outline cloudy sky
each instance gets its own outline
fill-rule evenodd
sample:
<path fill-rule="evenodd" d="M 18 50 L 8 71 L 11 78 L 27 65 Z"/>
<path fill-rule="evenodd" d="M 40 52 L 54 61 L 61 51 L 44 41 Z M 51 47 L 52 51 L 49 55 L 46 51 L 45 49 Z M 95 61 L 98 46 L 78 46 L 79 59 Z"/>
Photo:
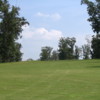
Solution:
<path fill-rule="evenodd" d="M 19 40 L 20 43 L 21 41 L 22 47 L 21 51 L 25 54 L 23 56 L 23 60 L 27 60 L 25 59 L 31 58 L 35 60 L 38 59 L 41 51 L 41 47 L 46 46 L 50 46 L 54 48 L 55 51 L 58 47 L 58 42 L 60 37 L 76 37 L 77 41 L 76 45 L 80 46 L 85 43 L 86 43 L 85 39 L 86 37 L 90 38 L 90 37 L 93 33 L 91 29 L 90 24 L 91 23 L 87 22 L 88 15 L 86 10 L 86 6 L 85 5 L 81 5 L 81 0 L 9 0 L 10 4 L 17 6 L 18 6 L 21 8 L 20 12 L 20 16 L 21 16 L 25 17 L 30 24 L 29 26 L 24 26 L 23 29 L 24 30 L 22 33 L 23 38 Z"/>

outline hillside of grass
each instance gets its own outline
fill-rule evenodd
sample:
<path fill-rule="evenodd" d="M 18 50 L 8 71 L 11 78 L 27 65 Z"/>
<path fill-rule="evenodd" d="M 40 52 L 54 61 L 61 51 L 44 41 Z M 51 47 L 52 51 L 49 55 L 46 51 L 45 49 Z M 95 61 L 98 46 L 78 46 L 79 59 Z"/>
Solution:
<path fill-rule="evenodd" d="M 73 61 L 49 61 L 47 62 L 43 61 L 23 62 L 0 64 L 0 100 L 100 100 L 100 60 L 87 60 L 77 61 L 71 60 Z"/>

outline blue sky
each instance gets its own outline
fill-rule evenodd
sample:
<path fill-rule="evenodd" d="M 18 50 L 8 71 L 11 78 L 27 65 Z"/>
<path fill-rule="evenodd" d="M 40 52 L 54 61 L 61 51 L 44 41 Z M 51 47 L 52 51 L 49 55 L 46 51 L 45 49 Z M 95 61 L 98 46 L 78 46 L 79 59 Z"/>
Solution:
<path fill-rule="evenodd" d="M 18 6 L 21 8 L 20 12 L 20 16 L 21 16 L 25 17 L 30 24 L 31 25 L 23 27 L 24 31 L 22 33 L 23 38 L 18 41 L 22 44 L 22 50 L 20 50 L 24 53 L 23 58 L 23 60 L 28 60 L 26 59 L 31 58 L 35 60 L 39 58 L 40 50 L 41 52 L 41 47 L 46 46 L 50 46 L 54 48 L 56 50 L 58 47 L 58 42 L 60 37 L 76 37 L 77 41 L 76 45 L 77 44 L 79 46 L 86 43 L 85 39 L 86 37 L 90 38 L 91 35 L 93 35 L 90 24 L 91 23 L 87 22 L 88 15 L 86 10 L 86 6 L 85 5 L 81 5 L 81 0 L 9 0 L 10 4 L 17 6 Z"/>

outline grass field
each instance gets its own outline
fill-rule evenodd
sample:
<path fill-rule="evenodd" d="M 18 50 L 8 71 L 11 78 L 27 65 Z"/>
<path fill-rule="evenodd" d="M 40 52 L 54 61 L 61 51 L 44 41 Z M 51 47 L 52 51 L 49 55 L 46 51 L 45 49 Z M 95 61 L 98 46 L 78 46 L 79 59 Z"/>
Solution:
<path fill-rule="evenodd" d="M 100 100 L 100 60 L 88 60 L 76 61 L 72 60 L 74 61 L 54 61 L 42 62 L 40 61 L 26 62 L 12 63 L 0 64 L 0 100 Z"/>

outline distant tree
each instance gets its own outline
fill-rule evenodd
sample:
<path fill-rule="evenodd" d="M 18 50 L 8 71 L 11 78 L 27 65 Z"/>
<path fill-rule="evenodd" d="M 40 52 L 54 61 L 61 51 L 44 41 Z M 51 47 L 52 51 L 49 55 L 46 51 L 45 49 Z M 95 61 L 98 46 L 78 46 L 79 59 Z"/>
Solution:
<path fill-rule="evenodd" d="M 59 59 L 58 55 L 58 51 L 54 50 L 52 53 L 51 58 L 51 60 L 58 60 Z"/>
<path fill-rule="evenodd" d="M 100 0 L 95 0 L 94 2 L 92 1 L 86 0 L 82 0 L 81 2 L 82 4 L 86 4 L 87 6 L 87 11 L 90 17 L 88 19 L 89 22 L 91 22 L 91 24 L 93 32 L 94 32 L 97 34 L 93 36 L 92 41 L 92 47 L 93 51 L 91 51 L 92 57 L 93 58 L 100 58 L 100 45 L 99 47 L 100 39 Z"/>
<path fill-rule="evenodd" d="M 90 46 L 88 44 L 84 44 L 82 47 L 83 55 L 83 59 L 90 59 Z"/>
<path fill-rule="evenodd" d="M 19 10 L 20 10 L 19 8 L 14 6 L 10 6 L 10 3 L 9 5 L 8 0 L 0 0 L 0 62 L 7 62 L 16 61 L 20 61 L 21 59 L 22 54 L 20 50 L 21 48 L 21 44 L 20 44 L 15 41 L 19 39 L 20 37 L 21 39 L 21 32 L 23 31 L 22 26 L 26 24 L 28 24 L 28 23 L 24 17 L 20 17 L 19 14 Z"/>
<path fill-rule="evenodd" d="M 34 59 L 31 58 L 27 59 L 27 61 L 34 61 L 32 60 Z"/>
<path fill-rule="evenodd" d="M 46 47 L 42 47 L 40 55 L 40 60 L 45 61 L 46 60 L 50 60 L 51 58 L 51 53 L 53 48 L 52 47 L 44 46 Z"/>
<path fill-rule="evenodd" d="M 77 46 L 75 46 L 75 50 L 74 53 L 75 59 L 79 59 L 81 56 L 82 51 L 81 48 L 80 48 Z"/>
<path fill-rule="evenodd" d="M 76 40 L 73 36 L 73 38 L 66 37 L 68 38 L 61 37 L 63 38 L 60 38 L 59 43 L 59 51 L 58 49 L 59 53 L 59 59 L 61 60 L 70 59 L 74 59 L 74 48 Z"/>

